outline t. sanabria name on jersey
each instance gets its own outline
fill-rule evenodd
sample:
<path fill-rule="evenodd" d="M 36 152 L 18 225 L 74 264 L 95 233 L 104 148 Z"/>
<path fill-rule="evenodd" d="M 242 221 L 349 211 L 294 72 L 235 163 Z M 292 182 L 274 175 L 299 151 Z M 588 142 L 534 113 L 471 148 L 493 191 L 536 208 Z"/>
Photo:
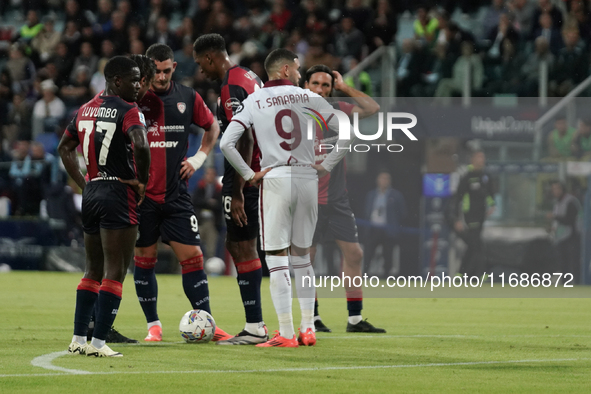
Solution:
<path fill-rule="evenodd" d="M 86 117 L 107 118 L 116 118 L 118 110 L 116 108 L 94 107 L 86 107 L 83 111 L 82 116 Z"/>
<path fill-rule="evenodd" d="M 269 108 L 270 107 L 276 105 L 282 105 L 282 106 L 290 104 L 301 103 L 309 103 L 309 98 L 308 94 L 288 94 L 290 95 L 275 96 L 266 98 L 266 103 Z M 261 108 L 260 101 L 261 100 L 257 100 L 256 102 L 259 108 Z"/>

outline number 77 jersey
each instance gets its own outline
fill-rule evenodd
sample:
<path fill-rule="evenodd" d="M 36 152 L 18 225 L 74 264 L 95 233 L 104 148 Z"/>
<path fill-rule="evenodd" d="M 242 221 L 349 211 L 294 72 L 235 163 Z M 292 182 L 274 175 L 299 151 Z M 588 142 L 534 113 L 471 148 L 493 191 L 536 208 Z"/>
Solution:
<path fill-rule="evenodd" d="M 65 132 L 72 138 L 78 141 L 82 146 L 82 151 L 88 175 L 91 180 L 96 178 L 117 179 L 136 179 L 136 174 L 130 137 L 126 132 L 133 126 L 146 127 L 143 115 L 139 110 L 136 104 L 127 102 L 117 96 L 102 96 L 98 95 L 81 107 L 67 127 Z"/>

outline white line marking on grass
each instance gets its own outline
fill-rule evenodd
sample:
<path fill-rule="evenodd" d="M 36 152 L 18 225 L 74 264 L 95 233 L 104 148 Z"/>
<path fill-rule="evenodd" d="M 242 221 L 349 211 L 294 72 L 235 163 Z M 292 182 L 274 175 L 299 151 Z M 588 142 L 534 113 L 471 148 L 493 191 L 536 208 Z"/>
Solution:
<path fill-rule="evenodd" d="M 494 361 L 486 361 L 446 363 L 410 364 L 386 365 L 354 366 L 341 366 L 314 368 L 281 368 L 253 370 L 204 370 L 182 371 L 126 371 L 94 372 L 73 370 L 52 366 L 49 360 L 48 369 L 59 370 L 63 372 L 70 371 L 69 373 L 29 374 L 1 374 L 0 378 L 7 377 L 34 377 L 55 376 L 88 375 L 143 374 L 201 374 L 205 373 L 220 374 L 263 373 L 316 371 L 349 370 L 382 369 L 413 368 L 445 367 L 464 366 L 495 365 L 508 364 L 531 363 L 545 363 L 575 361 L 587 361 L 591 360 L 590 358 L 570 358 L 566 359 L 537 359 Z M 37 359 L 52 356 L 51 360 L 66 353 L 64 352 L 58 352 L 38 357 Z"/>
<path fill-rule="evenodd" d="M 57 358 L 62 356 L 68 354 L 68 351 L 62 351 L 46 354 L 35 358 L 30 362 L 34 366 L 39 367 L 50 370 L 53 370 L 70 374 L 91 374 L 92 372 L 80 370 L 70 369 L 52 365 L 52 361 Z"/>
<path fill-rule="evenodd" d="M 393 338 L 464 338 L 468 339 L 485 338 L 542 338 L 546 337 L 553 338 L 591 338 L 591 335 L 562 335 L 558 334 L 552 335 L 534 335 L 536 334 L 528 335 L 464 335 L 460 334 L 454 335 L 431 335 L 427 334 L 423 335 L 418 334 L 416 335 L 392 335 L 374 334 L 358 333 L 358 335 L 342 336 L 337 336 L 324 334 L 320 334 L 317 338 L 322 340 L 327 339 L 348 339 Z"/>

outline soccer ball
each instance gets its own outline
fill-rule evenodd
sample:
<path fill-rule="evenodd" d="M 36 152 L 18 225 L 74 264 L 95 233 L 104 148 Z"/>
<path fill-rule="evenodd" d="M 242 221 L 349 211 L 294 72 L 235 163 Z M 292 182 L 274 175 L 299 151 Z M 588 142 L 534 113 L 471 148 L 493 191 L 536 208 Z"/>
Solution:
<path fill-rule="evenodd" d="M 206 343 L 212 340 L 215 333 L 216 325 L 212 316 L 204 310 L 190 310 L 182 317 L 179 326 L 180 334 L 187 343 Z"/>
<path fill-rule="evenodd" d="M 226 269 L 226 265 L 224 261 L 220 258 L 216 257 L 211 257 L 206 261 L 204 266 L 205 272 L 209 275 L 222 275 Z"/>

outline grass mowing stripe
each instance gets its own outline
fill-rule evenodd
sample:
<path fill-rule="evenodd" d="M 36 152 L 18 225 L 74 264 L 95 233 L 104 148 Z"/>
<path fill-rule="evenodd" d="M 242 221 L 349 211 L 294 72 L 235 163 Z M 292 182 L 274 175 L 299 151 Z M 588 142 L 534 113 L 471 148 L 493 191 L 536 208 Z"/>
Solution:
<path fill-rule="evenodd" d="M 35 377 L 56 376 L 70 376 L 83 374 L 88 375 L 144 374 L 185 374 L 206 373 L 221 374 L 226 373 L 230 374 L 251 373 L 295 372 L 305 372 L 343 370 L 384 369 L 407 368 L 420 368 L 458 366 L 471 366 L 501 364 L 534 363 L 560 362 L 575 361 L 587 361 L 591 360 L 590 358 L 569 358 L 567 359 L 535 359 L 517 360 L 495 361 L 485 361 L 446 363 L 410 364 L 387 365 L 336 367 L 300 368 L 283 368 L 252 370 L 205 370 L 183 371 L 123 371 L 101 372 L 94 372 L 74 370 L 69 370 L 77 372 L 68 373 L 46 374 L 6 374 L 0 375 L 0 378 L 7 377 Z M 65 352 L 59 352 L 61 356 Z M 58 353 L 52 353 L 48 355 L 54 355 Z"/>

